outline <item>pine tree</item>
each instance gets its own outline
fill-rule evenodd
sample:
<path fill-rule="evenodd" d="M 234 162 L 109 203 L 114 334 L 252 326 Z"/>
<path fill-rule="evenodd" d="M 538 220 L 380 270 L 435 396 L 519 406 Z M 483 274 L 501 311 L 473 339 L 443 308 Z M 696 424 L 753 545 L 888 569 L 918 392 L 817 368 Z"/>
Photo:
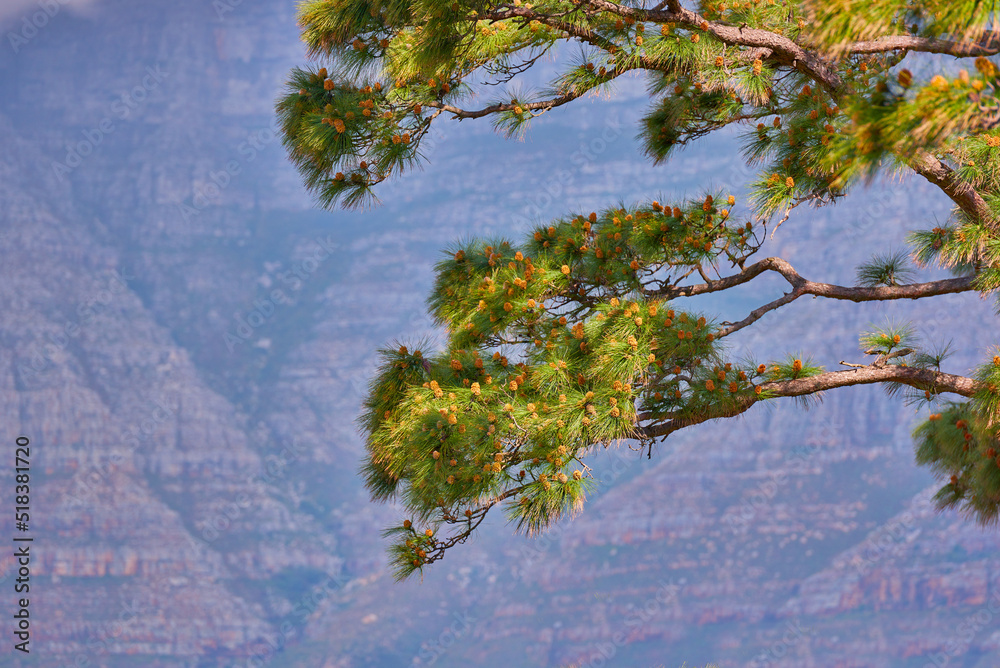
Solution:
<path fill-rule="evenodd" d="M 986 295 L 1000 287 L 1000 144 L 997 55 L 1000 45 L 988 4 L 967 0 L 848 0 L 700 2 L 696 11 L 674 0 L 652 5 L 601 0 L 310 0 L 300 7 L 302 34 L 318 67 L 294 70 L 278 107 L 286 148 L 322 207 L 372 205 L 377 184 L 414 166 L 431 125 L 438 120 L 488 118 L 507 136 L 522 132 L 530 121 L 641 69 L 650 80 L 650 106 L 641 126 L 645 152 L 658 163 L 692 140 L 734 125 L 741 132 L 743 158 L 760 174 L 746 203 L 727 192 L 705 192 L 687 199 L 572 214 L 533 229 L 522 239 L 477 239 L 458 244 L 438 266 L 429 310 L 449 334 L 445 350 L 385 349 L 360 421 L 368 441 L 363 475 L 374 500 L 399 499 L 411 517 L 388 531 L 397 577 L 408 577 L 471 536 L 492 507 L 501 505 L 518 529 L 535 533 L 565 514 L 579 510 L 592 483 L 584 458 L 593 448 L 627 440 L 651 452 L 656 442 L 685 427 L 743 413 L 759 402 L 810 396 L 839 387 L 878 383 L 930 407 L 915 433 L 917 460 L 943 477 L 938 504 L 958 507 L 984 524 L 1000 518 L 1000 349 L 965 377 L 942 370 L 945 354 L 924 349 L 908 325 L 888 325 L 861 335 L 870 363 L 830 371 L 794 355 L 781 360 L 731 359 L 725 338 L 804 295 L 858 302 L 924 298 L 974 290 Z M 910 252 L 880 255 L 859 269 L 857 286 L 842 286 L 810 281 L 780 257 L 754 259 L 765 238 L 802 204 L 827 205 L 886 170 L 915 172 L 942 190 L 955 204 L 947 224 L 911 234 Z M 729 290 L 767 272 L 783 276 L 792 290 L 733 324 L 679 306 L 678 299 Z M 495 93 L 565 41 L 582 45 L 582 53 L 539 93 Z M 920 267 L 937 264 L 952 269 L 954 278 L 915 283 L 912 259 Z"/>

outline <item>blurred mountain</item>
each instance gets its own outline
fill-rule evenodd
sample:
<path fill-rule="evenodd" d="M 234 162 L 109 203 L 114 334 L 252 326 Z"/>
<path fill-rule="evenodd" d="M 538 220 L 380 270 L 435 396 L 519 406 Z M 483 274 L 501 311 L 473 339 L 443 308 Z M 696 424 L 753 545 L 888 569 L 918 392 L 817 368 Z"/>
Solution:
<path fill-rule="evenodd" d="M 513 538 L 499 517 L 420 581 L 395 584 L 385 572 L 381 528 L 397 518 L 394 508 L 370 504 L 355 474 L 363 449 L 353 422 L 381 344 L 439 340 L 422 308 L 439 250 L 463 235 L 521 235 L 533 221 L 647 197 L 671 198 L 707 186 L 741 188 L 747 177 L 729 137 L 706 140 L 663 167 L 650 166 L 633 140 L 645 93 L 641 79 L 627 81 L 612 100 L 588 100 L 539 121 L 524 143 L 503 141 L 485 124 L 442 122 L 425 167 L 386 187 L 374 212 L 314 212 L 274 132 L 272 107 L 288 69 L 303 62 L 292 4 L 245 0 L 103 0 L 51 15 L 29 36 L 33 7 L 4 14 L 5 47 L 0 52 L 0 439 L 32 439 L 34 649 L 29 661 L 2 646 L 3 661 L 75 666 L 644 666 L 716 663 L 725 666 L 988 666 L 1000 659 L 997 534 L 931 508 L 932 478 L 912 464 L 912 410 L 870 387 L 834 393 L 806 412 L 793 403 L 758 409 L 741 420 L 705 425 L 658 446 L 651 461 L 624 446 L 593 457 L 602 486 L 581 516 L 538 539 Z M 853 305 L 810 300 L 769 316 L 735 344 L 762 357 L 798 350 L 829 366 L 858 359 L 857 332 L 885 318 L 914 318 L 931 342 L 955 337 L 954 369 L 966 370 L 996 338 L 991 305 L 967 294 L 911 304 Z M 857 263 L 903 240 L 908 229 L 947 217 L 948 202 L 922 182 L 883 183 L 832 208 L 803 212 L 786 223 L 765 252 L 785 257 L 813 280 L 850 283 Z M 765 277 L 737 293 L 701 302 L 709 313 L 730 320 L 785 289 L 781 282 Z M 0 556 L 1 587 L 11 592 L 15 562 Z M 3 489 L 13 489 L 13 468 L 0 469 Z M 5 513 L 0 525 L 9 536 L 15 529 Z"/>

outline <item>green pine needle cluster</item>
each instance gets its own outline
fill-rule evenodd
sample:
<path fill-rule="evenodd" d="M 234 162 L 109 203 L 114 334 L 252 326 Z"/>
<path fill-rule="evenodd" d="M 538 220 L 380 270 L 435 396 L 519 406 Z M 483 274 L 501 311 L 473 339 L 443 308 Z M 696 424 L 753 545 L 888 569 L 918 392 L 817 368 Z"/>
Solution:
<path fill-rule="evenodd" d="M 728 215 L 708 197 L 676 207 L 654 204 L 569 218 L 536 230 L 518 246 L 506 240 L 472 240 L 454 249 L 439 264 L 429 310 L 450 334 L 445 349 L 434 354 L 402 347 L 383 350 L 380 371 L 372 383 L 360 425 L 369 436 L 363 476 L 375 500 L 399 499 L 412 515 L 406 530 L 389 532 L 398 539 L 392 551 L 398 575 L 405 576 L 439 557 L 418 534 L 450 527 L 446 540 L 464 540 L 475 518 L 499 502 L 517 528 L 533 533 L 580 509 L 592 482 L 583 459 L 595 445 L 606 446 L 625 440 L 649 440 L 638 426 L 642 416 L 653 420 L 703 414 L 706 409 L 766 398 L 759 385 L 767 381 L 809 377 L 823 369 L 794 358 L 770 366 L 727 362 L 716 335 L 718 326 L 699 313 L 675 309 L 665 301 L 640 297 L 637 275 L 655 275 L 668 265 L 693 265 L 719 258 L 726 246 L 746 243 L 746 227 L 722 227 Z"/>
<path fill-rule="evenodd" d="M 872 288 L 882 286 L 894 287 L 912 282 L 916 275 L 910 264 L 910 254 L 902 249 L 897 251 L 877 254 L 868 262 L 861 265 L 857 270 L 857 282 L 859 286 Z"/>

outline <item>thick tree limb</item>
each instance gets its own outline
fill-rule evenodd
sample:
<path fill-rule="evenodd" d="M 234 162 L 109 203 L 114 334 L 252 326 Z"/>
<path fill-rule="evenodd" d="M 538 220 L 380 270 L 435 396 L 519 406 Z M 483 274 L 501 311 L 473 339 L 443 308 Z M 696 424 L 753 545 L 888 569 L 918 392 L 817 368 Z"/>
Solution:
<path fill-rule="evenodd" d="M 725 290 L 748 282 L 767 271 L 773 271 L 782 275 L 792 287 L 792 291 L 775 300 L 756 309 L 745 319 L 720 330 L 716 335 L 722 337 L 748 326 L 769 312 L 787 304 L 804 295 L 810 295 L 857 302 L 911 299 L 970 291 L 974 290 L 974 277 L 964 277 L 921 283 L 895 286 L 865 287 L 848 287 L 810 281 L 801 276 L 787 261 L 776 257 L 770 257 L 754 263 L 738 274 L 700 284 L 664 288 L 649 294 L 669 298 L 693 296 Z"/>
<path fill-rule="evenodd" d="M 920 389 L 933 389 L 937 392 L 948 392 L 971 398 L 979 388 L 978 382 L 971 378 L 939 372 L 933 369 L 910 367 L 899 365 L 882 366 L 867 366 L 848 370 L 823 373 L 813 377 L 764 383 L 760 386 L 766 398 L 785 397 L 796 397 L 816 394 L 834 388 L 877 383 L 900 383 Z M 680 429 L 718 418 L 734 417 L 745 412 L 761 399 L 757 395 L 740 396 L 732 402 L 710 406 L 701 414 L 674 418 L 660 424 L 653 424 L 640 429 L 645 438 L 664 437 Z"/>
<path fill-rule="evenodd" d="M 687 28 L 704 30 L 725 44 L 770 49 L 773 59 L 806 74 L 832 92 L 839 91 L 844 83 L 837 74 L 822 58 L 788 38 L 766 30 L 739 27 L 711 21 L 683 7 L 677 2 L 668 3 L 669 11 L 635 9 L 604 0 L 585 0 L 587 5 L 624 17 L 659 23 L 675 23 Z"/>
<path fill-rule="evenodd" d="M 889 36 L 867 41 L 856 42 L 846 46 L 845 51 L 851 54 L 870 54 L 901 50 L 950 55 L 957 57 L 988 56 L 997 54 L 1000 50 L 1000 44 L 990 32 L 986 38 L 976 41 L 954 41 L 905 35 Z"/>
<path fill-rule="evenodd" d="M 994 219 L 988 206 L 982 197 L 971 185 L 958 179 L 955 175 L 953 170 L 936 157 L 925 151 L 918 151 L 908 164 L 919 174 L 938 187 L 963 211 L 973 220 L 982 221 L 992 232 L 1000 234 L 1000 224 Z"/>

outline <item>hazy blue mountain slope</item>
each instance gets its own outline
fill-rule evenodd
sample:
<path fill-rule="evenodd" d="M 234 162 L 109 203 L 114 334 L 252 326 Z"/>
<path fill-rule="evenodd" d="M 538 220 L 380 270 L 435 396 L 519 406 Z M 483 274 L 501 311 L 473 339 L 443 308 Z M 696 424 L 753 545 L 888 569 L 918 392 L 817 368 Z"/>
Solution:
<path fill-rule="evenodd" d="M 929 474 L 914 467 L 909 436 L 912 410 L 872 389 L 839 391 L 805 414 L 791 403 L 676 435 L 646 458 L 625 448 L 595 455 L 595 469 L 605 482 L 580 517 L 538 540 L 512 536 L 498 515 L 481 534 L 419 580 L 395 585 L 385 571 L 381 527 L 399 519 L 396 508 L 370 504 L 355 474 L 363 449 L 353 423 L 380 345 L 438 338 L 423 310 L 439 250 L 470 234 L 522 236 L 532 222 L 645 197 L 700 196 L 699 187 L 741 187 L 746 175 L 725 136 L 694 146 L 663 167 L 650 166 L 633 140 L 645 95 L 641 80 L 628 81 L 614 100 L 587 100 L 543 119 L 522 143 L 502 140 L 483 123 L 442 123 L 426 166 L 381 190 L 382 206 L 370 212 L 314 212 L 272 129 L 272 105 L 288 68 L 301 62 L 292 4 L 245 0 L 220 16 L 215 3 L 103 0 L 88 18 L 63 12 L 17 53 L 0 50 L 0 305 L 0 421 L 6 441 L 23 432 L 36 441 L 37 530 L 47 541 L 38 564 L 39 652 L 67 664 L 81 655 L 98 665 L 243 665 L 254 654 L 277 666 L 566 665 L 613 653 L 608 665 L 748 664 L 796 625 L 804 631 L 768 657 L 773 666 L 924 666 L 927 653 L 951 651 L 968 666 L 997 659 L 995 623 L 959 626 L 985 608 L 996 574 L 996 534 L 926 509 Z M 996 335 L 991 307 L 972 295 L 866 307 L 807 300 L 768 316 L 733 344 L 766 356 L 805 350 L 827 366 L 860 361 L 857 331 L 886 317 L 918 317 L 932 341 L 955 334 L 954 370 L 963 371 L 982 355 L 975 343 Z M 858 262 L 947 216 L 947 202 L 924 183 L 884 186 L 788 221 L 765 252 L 786 257 L 810 279 L 850 284 Z M 764 277 L 731 296 L 705 301 L 706 313 L 733 320 L 787 288 L 782 281 Z M 10 556 L 0 558 L 0 575 L 12 573 Z"/>

